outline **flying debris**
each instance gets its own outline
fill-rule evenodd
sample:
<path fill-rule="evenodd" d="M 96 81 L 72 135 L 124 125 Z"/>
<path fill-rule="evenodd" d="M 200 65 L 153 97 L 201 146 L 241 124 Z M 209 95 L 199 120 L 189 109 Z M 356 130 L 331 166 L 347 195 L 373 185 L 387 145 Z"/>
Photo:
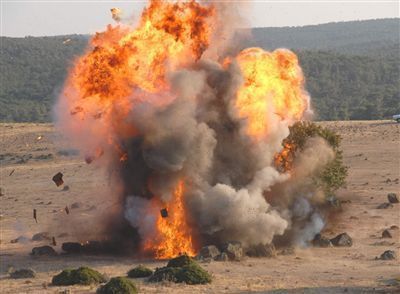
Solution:
<path fill-rule="evenodd" d="M 68 215 L 70 212 L 68 206 L 66 206 L 65 209 L 66 214 Z"/>
<path fill-rule="evenodd" d="M 55 237 L 53 235 L 52 240 L 52 245 L 55 246 L 57 245 Z"/>
<path fill-rule="evenodd" d="M 121 21 L 121 17 L 122 11 L 120 8 L 112 8 L 110 9 L 112 16 L 112 17 L 116 22 L 120 22 Z"/>
<path fill-rule="evenodd" d="M 166 208 L 164 208 L 160 210 L 160 213 L 163 218 L 169 217 L 168 216 L 168 212 Z"/>
<path fill-rule="evenodd" d="M 63 185 L 64 181 L 63 180 L 63 174 L 60 172 L 58 172 L 58 173 L 54 175 L 52 179 L 55 183 L 57 187 Z"/>
<path fill-rule="evenodd" d="M 13 174 L 15 171 L 15 169 L 14 169 L 10 172 L 9 176 L 13 175 Z"/>
<path fill-rule="evenodd" d="M 63 41 L 63 44 L 67 44 L 72 41 L 71 40 L 71 39 L 67 39 Z"/>
<path fill-rule="evenodd" d="M 36 223 L 38 223 L 37 216 L 37 210 L 35 209 L 33 209 L 33 218 L 35 219 Z"/>

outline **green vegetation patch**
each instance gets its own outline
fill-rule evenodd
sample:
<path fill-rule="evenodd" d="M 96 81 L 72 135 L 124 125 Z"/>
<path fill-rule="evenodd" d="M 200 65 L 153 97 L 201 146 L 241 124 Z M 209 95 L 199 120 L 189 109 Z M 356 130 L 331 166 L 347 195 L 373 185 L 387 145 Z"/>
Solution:
<path fill-rule="evenodd" d="M 177 272 L 176 277 L 176 282 L 178 283 L 182 283 L 182 282 L 190 285 L 199 284 L 204 284 L 211 283 L 212 279 L 211 275 L 205 270 L 197 264 L 195 263 L 193 264 L 187 265 L 183 267 Z"/>
<path fill-rule="evenodd" d="M 134 294 L 138 293 L 138 291 L 136 285 L 131 281 L 127 278 L 123 277 L 116 277 L 111 279 L 108 283 L 100 287 L 97 291 L 98 294 Z"/>
<path fill-rule="evenodd" d="M 320 137 L 324 139 L 334 151 L 334 159 L 330 162 L 320 171 L 313 175 L 313 179 L 314 185 L 322 189 L 328 198 L 332 196 L 337 189 L 344 186 L 347 175 L 348 169 L 344 164 L 342 152 L 340 149 L 340 145 L 341 139 L 339 135 L 330 129 L 322 127 L 312 122 L 298 122 L 289 128 L 290 132 L 289 136 L 283 141 L 283 146 L 288 145 L 295 146 L 290 151 L 289 155 L 286 160 L 293 161 L 296 156 L 303 150 L 306 144 L 307 140 L 313 137 Z M 280 168 L 284 169 L 288 162 L 282 161 Z"/>
<path fill-rule="evenodd" d="M 196 262 L 191 258 L 186 255 L 182 255 L 169 261 L 166 267 L 158 268 L 156 270 L 149 280 L 151 282 L 169 281 L 177 283 L 185 283 L 190 285 L 211 283 L 213 277 Z"/>
<path fill-rule="evenodd" d="M 185 254 L 172 259 L 168 262 L 167 267 L 182 267 L 187 265 L 196 264 L 197 264 L 194 259 Z"/>
<path fill-rule="evenodd" d="M 54 285 L 72 285 L 79 284 L 84 285 L 97 284 L 101 283 L 106 282 L 105 277 L 97 271 L 87 267 L 81 267 L 77 269 L 66 269 L 57 275 L 53 276 L 52 283 Z"/>
<path fill-rule="evenodd" d="M 154 271 L 142 265 L 138 265 L 138 266 L 132 269 L 127 273 L 128 277 L 133 278 L 139 278 L 148 277 L 152 275 Z"/>

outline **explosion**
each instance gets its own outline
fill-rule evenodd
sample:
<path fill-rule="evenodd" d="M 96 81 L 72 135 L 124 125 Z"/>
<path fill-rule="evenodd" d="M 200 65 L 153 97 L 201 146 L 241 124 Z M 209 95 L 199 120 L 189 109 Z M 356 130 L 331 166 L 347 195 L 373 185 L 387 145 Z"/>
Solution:
<path fill-rule="evenodd" d="M 119 201 L 120 213 L 115 216 L 138 233 L 141 252 L 151 254 L 157 258 L 169 258 L 184 253 L 195 255 L 200 246 L 213 242 L 219 244 L 232 240 L 239 241 L 245 246 L 270 243 L 275 236 L 282 235 L 293 226 L 294 219 L 300 217 L 296 212 L 303 202 L 311 207 L 302 217 L 306 219 L 316 215 L 311 208 L 313 190 L 299 192 L 293 188 L 275 194 L 275 185 L 290 186 L 296 165 L 285 161 L 283 170 L 278 168 L 288 146 L 281 152 L 283 139 L 288 135 L 290 126 L 304 117 L 309 108 L 309 97 L 304 88 L 304 78 L 296 55 L 288 50 L 265 51 L 260 48 L 250 48 L 228 54 L 218 36 L 227 30 L 221 24 L 227 7 L 220 3 L 176 2 L 154 0 L 149 2 L 135 26 L 125 24 L 122 20 L 93 36 L 85 54 L 76 60 L 67 80 L 57 108 L 59 128 L 85 153 L 86 161 L 111 171 L 111 181 L 115 194 L 109 197 Z M 273 206 L 267 201 L 268 192 L 275 199 L 285 198 L 284 204 Z M 119 11 L 114 10 L 112 15 L 117 16 Z"/>

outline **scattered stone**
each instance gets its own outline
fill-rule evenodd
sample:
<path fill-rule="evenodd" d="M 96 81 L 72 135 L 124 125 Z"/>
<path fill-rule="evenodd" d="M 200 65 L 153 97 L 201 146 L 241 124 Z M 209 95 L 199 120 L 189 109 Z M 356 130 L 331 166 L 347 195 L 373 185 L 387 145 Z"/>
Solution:
<path fill-rule="evenodd" d="M 393 204 L 389 203 L 383 203 L 379 205 L 378 205 L 377 209 L 385 209 L 392 208 L 393 206 Z"/>
<path fill-rule="evenodd" d="M 63 178 L 63 174 L 60 172 L 58 172 L 58 173 L 54 175 L 52 179 L 55 183 L 57 187 L 62 185 L 64 183 Z"/>
<path fill-rule="evenodd" d="M 42 232 L 38 233 L 34 235 L 33 234 L 32 241 L 42 241 L 49 240 L 51 239 L 48 232 Z"/>
<path fill-rule="evenodd" d="M 79 284 L 82 285 L 98 284 L 106 282 L 105 277 L 95 270 L 87 267 L 81 267 L 77 269 L 66 269 L 52 278 L 52 285 L 63 286 Z"/>
<path fill-rule="evenodd" d="M 66 243 L 62 243 L 62 250 L 67 253 L 76 254 L 81 253 L 82 251 L 82 247 L 83 247 L 80 243 L 76 242 L 64 242 Z"/>
<path fill-rule="evenodd" d="M 83 203 L 77 202 L 73 202 L 75 203 L 71 204 L 71 209 L 76 209 L 81 208 L 82 204 Z"/>
<path fill-rule="evenodd" d="M 282 255 L 291 255 L 295 254 L 295 248 L 293 247 L 286 247 L 288 248 L 283 248 L 285 249 L 281 250 L 279 254 Z"/>
<path fill-rule="evenodd" d="M 15 271 L 11 273 L 10 274 L 10 278 L 15 279 L 20 279 L 35 278 L 36 274 L 32 269 L 20 269 Z"/>
<path fill-rule="evenodd" d="M 247 255 L 251 257 L 276 257 L 276 253 L 275 246 L 272 244 L 267 244 L 265 245 L 260 243 L 260 244 L 253 246 L 250 247 L 246 252 Z"/>
<path fill-rule="evenodd" d="M 70 189 L 68 185 L 65 185 L 62 190 L 63 191 L 69 191 Z"/>
<path fill-rule="evenodd" d="M 27 243 L 31 240 L 30 239 L 24 236 L 21 236 L 17 237 L 17 238 L 10 241 L 10 243 Z"/>
<path fill-rule="evenodd" d="M 390 230 L 399 230 L 399 227 L 396 225 L 392 225 L 390 228 Z"/>
<path fill-rule="evenodd" d="M 132 269 L 127 273 L 128 277 L 133 278 L 139 278 L 148 277 L 152 275 L 153 274 L 153 270 L 142 265 L 138 265 L 138 266 Z"/>
<path fill-rule="evenodd" d="M 328 247 L 332 247 L 332 243 L 331 240 L 325 237 L 320 234 L 317 234 L 311 242 L 312 242 L 313 246 L 318 247 L 324 247 L 322 248 Z"/>
<path fill-rule="evenodd" d="M 88 211 L 92 211 L 97 209 L 98 208 L 94 205 L 90 206 L 87 210 Z"/>
<path fill-rule="evenodd" d="M 389 230 L 385 229 L 382 233 L 382 238 L 392 238 L 392 235 Z"/>
<path fill-rule="evenodd" d="M 47 246 L 34 247 L 32 250 L 31 255 L 36 257 L 37 256 L 53 256 L 57 255 L 57 254 L 54 249 L 50 246 L 49 246 L 45 245 Z"/>
<path fill-rule="evenodd" d="M 387 196 L 389 203 L 399 203 L 399 200 L 396 193 L 390 193 L 388 194 L 387 195 Z"/>
<path fill-rule="evenodd" d="M 116 277 L 111 279 L 108 283 L 98 288 L 97 292 L 95 293 L 102 294 L 134 294 L 138 293 L 137 287 L 136 286 L 133 282 L 128 279 L 124 277 Z"/>
<path fill-rule="evenodd" d="M 224 244 L 222 248 L 222 252 L 225 252 L 230 260 L 233 260 L 238 261 L 242 259 L 243 255 L 243 249 L 240 242 L 231 242 Z"/>
<path fill-rule="evenodd" d="M 201 249 L 198 256 L 200 260 L 201 259 L 206 259 L 210 258 L 213 259 L 217 257 L 221 253 L 219 249 L 214 245 L 208 245 L 210 246 L 206 246 Z"/>
<path fill-rule="evenodd" d="M 352 239 L 347 233 L 343 233 L 336 236 L 336 237 L 330 240 L 331 242 L 334 246 L 343 247 L 351 247 L 352 245 Z"/>
<path fill-rule="evenodd" d="M 382 253 L 380 257 L 376 259 L 385 260 L 392 260 L 396 259 L 396 254 L 395 252 L 391 250 L 388 250 L 383 253 Z"/>
<path fill-rule="evenodd" d="M 220 255 L 216 256 L 214 260 L 219 261 L 229 261 L 229 259 L 228 255 L 224 252 L 223 251 Z"/>

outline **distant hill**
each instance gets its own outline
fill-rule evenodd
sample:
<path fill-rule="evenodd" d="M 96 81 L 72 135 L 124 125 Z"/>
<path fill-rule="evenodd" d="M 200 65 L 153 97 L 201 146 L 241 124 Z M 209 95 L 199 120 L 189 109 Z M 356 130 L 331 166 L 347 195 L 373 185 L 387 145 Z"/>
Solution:
<path fill-rule="evenodd" d="M 335 23 L 312 26 L 284 28 L 257 28 L 253 30 L 254 38 L 246 42 L 245 46 L 257 46 L 272 50 L 281 47 L 292 49 L 297 53 L 306 78 L 306 86 L 312 97 L 312 103 L 319 120 L 377 119 L 390 117 L 394 113 L 400 113 L 400 86 L 399 19 L 375 20 Z M 62 86 L 68 70 L 74 59 L 84 51 L 89 36 L 81 35 L 71 35 L 69 36 L 13 38 L 1 37 L 2 51 L 0 58 L 1 81 L 0 86 L 0 121 L 38 122 L 51 120 L 51 109 Z"/>
<path fill-rule="evenodd" d="M 376 53 L 385 48 L 392 50 L 396 47 L 399 48 L 400 36 L 400 18 L 394 18 L 392 19 L 384 19 L 344 22 L 332 23 L 299 27 L 265 28 L 254 28 L 252 31 L 253 39 L 248 43 L 271 50 L 282 47 L 286 48 L 302 50 L 327 50 L 347 54 L 353 54 L 358 55 Z"/>

